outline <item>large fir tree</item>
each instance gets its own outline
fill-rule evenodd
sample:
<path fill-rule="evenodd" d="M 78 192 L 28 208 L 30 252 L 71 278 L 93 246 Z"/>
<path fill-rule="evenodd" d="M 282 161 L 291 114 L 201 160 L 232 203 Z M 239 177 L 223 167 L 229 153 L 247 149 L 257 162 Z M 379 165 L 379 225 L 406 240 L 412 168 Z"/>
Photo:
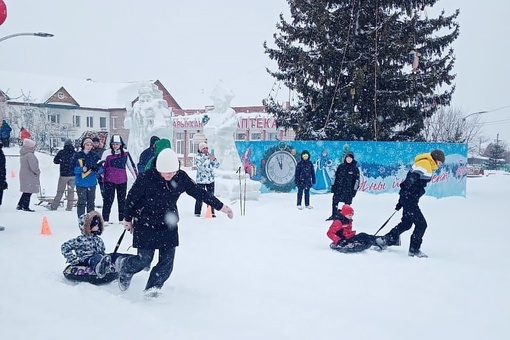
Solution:
<path fill-rule="evenodd" d="M 275 49 L 264 43 L 265 53 L 277 62 L 278 70 L 267 70 L 275 79 L 284 83 L 298 98 L 289 108 L 270 97 L 266 102 L 268 111 L 275 114 L 278 126 L 295 130 L 297 140 L 420 140 L 425 118 L 431 116 L 442 105 L 448 105 L 455 87 L 452 83 L 455 77 L 452 70 L 455 59 L 450 46 L 459 34 L 459 26 L 456 20 L 460 11 L 448 16 L 444 13 L 433 19 L 426 13 L 438 0 L 288 0 L 292 20 L 287 22 L 281 14 L 274 37 Z"/>

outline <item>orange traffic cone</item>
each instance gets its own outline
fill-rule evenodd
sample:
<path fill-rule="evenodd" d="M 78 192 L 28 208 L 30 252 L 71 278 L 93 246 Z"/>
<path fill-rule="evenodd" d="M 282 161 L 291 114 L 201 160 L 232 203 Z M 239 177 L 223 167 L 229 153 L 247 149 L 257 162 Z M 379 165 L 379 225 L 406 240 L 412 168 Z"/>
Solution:
<path fill-rule="evenodd" d="M 205 215 L 206 220 L 208 218 L 212 218 L 212 209 L 210 205 L 207 205 L 207 209 Z"/>
<path fill-rule="evenodd" d="M 46 236 L 52 235 L 51 230 L 49 225 L 48 220 L 46 216 L 43 216 L 41 232 L 42 235 L 48 235 Z"/>
<path fill-rule="evenodd" d="M 10 175 L 11 178 L 15 178 L 16 176 L 15 172 L 13 171 L 15 170 L 11 170 Z"/>

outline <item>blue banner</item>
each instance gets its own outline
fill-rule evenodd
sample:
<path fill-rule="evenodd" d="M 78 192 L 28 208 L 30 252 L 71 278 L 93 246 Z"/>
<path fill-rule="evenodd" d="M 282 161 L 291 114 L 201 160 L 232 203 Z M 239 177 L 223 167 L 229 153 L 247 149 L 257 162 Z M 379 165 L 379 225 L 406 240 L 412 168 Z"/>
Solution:
<path fill-rule="evenodd" d="M 446 158 L 445 162 L 440 169 L 436 170 L 426 190 L 426 194 L 435 197 L 466 196 L 467 154 L 467 144 L 410 142 L 306 141 L 237 141 L 236 145 L 245 171 L 249 174 L 252 180 L 256 180 L 262 182 L 261 193 L 274 192 L 291 192 L 295 190 L 294 179 L 295 166 L 300 159 L 300 155 L 303 150 L 309 151 L 316 174 L 316 183 L 310 192 L 317 194 L 330 192 L 336 169 L 343 162 L 345 155 L 349 150 L 353 153 L 361 174 L 359 191 L 375 194 L 386 193 L 394 193 L 399 191 L 399 185 L 405 178 L 412 165 L 416 155 L 429 152 L 435 149 L 441 149 L 445 154 Z"/>

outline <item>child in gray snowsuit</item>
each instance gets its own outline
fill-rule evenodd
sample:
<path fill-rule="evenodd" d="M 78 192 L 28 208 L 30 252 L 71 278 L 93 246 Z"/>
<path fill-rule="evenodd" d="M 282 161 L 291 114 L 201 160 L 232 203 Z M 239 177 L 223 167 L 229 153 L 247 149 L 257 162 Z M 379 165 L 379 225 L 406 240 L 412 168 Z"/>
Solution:
<path fill-rule="evenodd" d="M 83 265 L 88 266 L 95 271 L 98 278 L 102 278 L 109 273 L 112 266 L 112 261 L 111 256 L 105 253 L 105 246 L 103 241 L 100 236 L 103 230 L 104 226 L 103 220 L 100 214 L 96 211 L 90 211 L 89 213 L 81 215 L 79 219 L 79 225 L 82 235 L 69 240 L 62 244 L 61 251 L 69 264 L 74 265 Z"/>

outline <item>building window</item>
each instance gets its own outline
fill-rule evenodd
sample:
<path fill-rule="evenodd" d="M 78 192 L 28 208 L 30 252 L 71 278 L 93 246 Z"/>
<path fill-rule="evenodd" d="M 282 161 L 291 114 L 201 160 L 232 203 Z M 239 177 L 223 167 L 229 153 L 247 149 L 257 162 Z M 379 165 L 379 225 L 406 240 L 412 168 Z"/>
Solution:
<path fill-rule="evenodd" d="M 272 141 L 277 140 L 278 134 L 274 132 L 268 132 L 267 137 L 268 135 L 267 140 L 271 140 Z"/>
<path fill-rule="evenodd" d="M 240 140 L 242 141 L 246 140 L 246 133 L 237 133 L 235 137 L 236 140 Z"/>
<path fill-rule="evenodd" d="M 261 133 L 257 132 L 259 133 L 252 133 L 250 138 L 252 139 L 250 140 L 261 140 L 262 138 Z"/>
<path fill-rule="evenodd" d="M 52 123 L 53 124 L 60 124 L 60 115 L 55 113 L 50 113 L 52 114 L 48 114 L 48 122 Z"/>
<path fill-rule="evenodd" d="M 93 124 L 94 126 L 93 122 L 93 118 L 92 116 L 88 116 L 87 118 L 86 116 L 87 121 L 86 125 L 88 128 L 92 128 L 94 127 Z"/>
<path fill-rule="evenodd" d="M 115 116 L 113 117 L 111 117 L 111 129 L 117 129 L 117 118 L 119 117 Z"/>
<path fill-rule="evenodd" d="M 80 118 L 82 117 L 78 116 L 73 116 L 73 126 L 78 127 L 80 127 L 81 123 L 80 125 Z"/>
<path fill-rule="evenodd" d="M 100 128 L 102 129 L 106 129 L 107 127 L 107 118 L 105 117 L 100 117 Z"/>
<path fill-rule="evenodd" d="M 196 132 L 189 132 L 188 135 L 189 139 L 188 140 L 188 154 L 193 153 L 193 154 L 196 153 L 196 148 L 194 143 L 193 138 Z"/>
<path fill-rule="evenodd" d="M 175 133 L 176 140 L 175 141 L 175 150 L 177 154 L 183 154 L 184 148 L 184 133 L 182 132 L 179 132 Z"/>

